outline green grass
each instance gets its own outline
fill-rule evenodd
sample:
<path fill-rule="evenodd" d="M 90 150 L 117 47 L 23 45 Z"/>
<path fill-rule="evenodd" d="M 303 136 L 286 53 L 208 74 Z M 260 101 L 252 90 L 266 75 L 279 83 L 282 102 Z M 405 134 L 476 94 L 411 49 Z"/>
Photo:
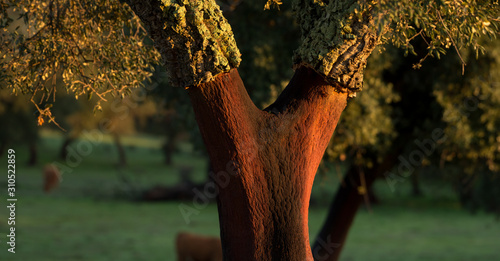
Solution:
<path fill-rule="evenodd" d="M 165 166 L 160 152 L 152 138 L 137 138 L 125 139 L 124 143 L 133 146 L 126 149 L 130 167 L 125 170 L 116 167 L 117 156 L 113 145 L 106 142 L 92 147 L 92 153 L 82 158 L 81 163 L 65 174 L 59 188 L 49 195 L 43 194 L 41 172 L 44 165 L 57 159 L 57 152 L 62 140 L 58 137 L 50 134 L 39 143 L 40 165 L 33 167 L 26 167 L 27 156 L 25 147 L 15 145 L 17 160 L 16 254 L 10 254 L 5 243 L 5 234 L 9 228 L 6 223 L 8 215 L 5 205 L 0 212 L 0 260 L 33 260 L 38 261 L 71 260 L 154 260 L 175 260 L 174 239 L 177 231 L 191 231 L 196 233 L 218 235 L 218 223 L 216 205 L 212 204 L 201 210 L 199 215 L 193 215 L 188 225 L 179 211 L 179 202 L 167 202 L 151 203 L 128 200 L 130 193 L 155 184 L 175 184 L 179 179 L 178 172 L 181 167 L 190 166 L 198 180 L 203 180 L 206 167 L 205 159 L 181 152 L 175 157 L 173 166 Z M 384 204 L 371 207 L 371 212 L 364 209 L 359 213 L 352 228 L 341 260 L 407 260 L 468 260 L 481 261 L 500 260 L 500 224 L 492 216 L 484 214 L 471 215 L 460 208 L 451 190 L 444 184 L 427 184 L 424 188 L 427 196 L 415 199 L 408 196 L 409 184 L 401 184 L 393 194 L 383 180 L 376 184 L 376 191 Z M 330 173 L 317 181 L 312 197 L 318 198 L 319 205 L 310 211 L 310 231 L 313 239 L 326 214 L 324 203 L 330 200 L 338 181 L 336 174 Z M 0 181 L 1 204 L 6 205 L 6 177 Z M 0 165 L 6 175 L 6 157 L 4 153 Z M 120 181 L 124 177 L 134 182 L 132 187 Z"/>

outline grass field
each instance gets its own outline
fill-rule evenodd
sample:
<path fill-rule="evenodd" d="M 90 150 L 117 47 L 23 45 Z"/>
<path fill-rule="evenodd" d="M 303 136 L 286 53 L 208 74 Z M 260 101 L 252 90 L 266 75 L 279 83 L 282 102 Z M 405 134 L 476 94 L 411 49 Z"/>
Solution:
<path fill-rule="evenodd" d="M 175 184 L 178 180 L 178 169 L 185 167 L 192 168 L 198 181 L 203 179 L 206 163 L 204 159 L 188 153 L 189 148 L 175 157 L 173 167 L 163 165 L 162 156 L 157 145 L 160 141 L 147 137 L 125 139 L 124 143 L 130 145 L 127 149 L 129 168 L 120 170 L 115 165 L 117 158 L 114 147 L 107 141 L 92 146 L 91 151 L 66 173 L 59 188 L 51 194 L 43 194 L 41 170 L 43 166 L 56 160 L 61 139 L 54 135 L 48 135 L 39 142 L 40 164 L 34 167 L 26 167 L 27 155 L 25 146 L 12 145 L 17 157 L 16 226 L 16 254 L 7 252 L 6 235 L 9 228 L 7 224 L 7 158 L 5 152 L 0 163 L 4 178 L 0 179 L 1 202 L 0 221 L 0 260 L 32 260 L 36 261 L 75 260 L 116 260 L 120 261 L 137 260 L 175 260 L 174 239 L 177 231 L 191 231 L 196 233 L 218 235 L 218 223 L 216 205 L 212 204 L 203 209 L 187 224 L 180 212 L 178 202 L 166 202 L 152 203 L 129 200 L 137 191 L 155 184 Z M 453 194 L 445 184 L 424 184 L 425 197 L 415 199 L 408 196 L 408 184 L 402 184 L 394 194 L 383 181 L 376 184 L 376 191 L 384 204 L 371 207 L 371 211 L 361 210 L 352 228 L 342 256 L 343 261 L 397 260 L 460 261 L 491 261 L 500 260 L 500 224 L 493 216 L 480 213 L 473 216 L 460 208 Z M 319 178 L 312 195 L 321 202 L 329 200 L 338 182 L 337 174 L 331 173 Z M 310 210 L 310 229 L 313 238 L 325 218 L 326 209 L 320 205 Z M 125 183 L 124 179 L 130 180 L 132 185 Z"/>

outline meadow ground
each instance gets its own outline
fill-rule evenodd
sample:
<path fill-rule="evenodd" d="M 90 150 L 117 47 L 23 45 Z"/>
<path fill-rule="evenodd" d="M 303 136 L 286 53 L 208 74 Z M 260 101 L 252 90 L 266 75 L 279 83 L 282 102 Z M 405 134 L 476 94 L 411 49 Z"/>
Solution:
<path fill-rule="evenodd" d="M 218 223 L 216 205 L 212 204 L 199 210 L 199 214 L 192 216 L 188 225 L 179 210 L 180 202 L 143 202 L 132 200 L 141 190 L 156 184 L 176 184 L 179 180 L 178 170 L 188 167 L 192 169 L 196 180 L 203 181 L 206 165 L 204 158 L 191 153 L 189 146 L 185 146 L 175 157 L 173 166 L 165 166 L 159 149 L 161 141 L 148 137 L 137 137 L 125 139 L 129 167 L 123 170 L 116 167 L 117 158 L 115 149 L 107 140 L 92 146 L 92 152 L 82 158 L 80 163 L 71 168 L 71 173 L 64 174 L 63 181 L 53 193 L 43 194 L 41 169 L 46 164 L 56 160 L 62 139 L 49 133 L 39 142 L 39 165 L 26 168 L 27 152 L 25 146 L 12 145 L 17 157 L 16 166 L 16 254 L 7 252 L 6 235 L 8 231 L 7 189 L 7 159 L 5 151 L 0 163 L 0 168 L 3 172 L 0 182 L 0 219 L 0 260 L 67 261 L 87 260 L 91 261 L 110 260 L 126 261 L 133 260 L 175 260 L 174 239 L 177 231 L 190 231 L 196 233 L 218 235 Z M 394 193 L 382 179 L 376 186 L 376 191 L 383 203 L 360 211 L 351 230 L 342 257 L 344 261 L 412 260 L 441 261 L 491 261 L 500 260 L 500 223 L 494 216 L 481 213 L 473 215 L 461 209 L 449 186 L 443 183 L 423 183 L 425 197 L 413 198 L 409 196 L 409 184 L 405 182 L 399 185 Z M 332 172 L 318 177 L 312 194 L 318 204 L 310 210 L 310 232 L 313 239 L 326 215 L 326 205 L 331 198 L 338 183 L 338 175 Z M 183 204 L 192 205 L 188 200 Z M 66 162 L 58 160 L 62 165 Z"/>

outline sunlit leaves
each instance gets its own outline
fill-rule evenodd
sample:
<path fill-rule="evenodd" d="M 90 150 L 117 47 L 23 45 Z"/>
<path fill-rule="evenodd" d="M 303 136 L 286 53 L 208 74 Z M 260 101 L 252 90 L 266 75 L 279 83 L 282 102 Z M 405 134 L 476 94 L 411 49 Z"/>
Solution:
<path fill-rule="evenodd" d="M 500 115 L 500 43 L 498 40 L 485 45 L 488 51 L 486 56 L 480 56 L 478 61 L 473 61 L 475 54 L 469 52 L 466 58 L 470 59 L 468 69 L 462 78 L 452 74 L 441 77 L 435 84 L 434 93 L 438 102 L 444 108 L 443 119 L 447 124 L 445 132 L 449 138 L 445 140 L 445 145 L 448 149 L 443 152 L 443 159 L 447 161 L 454 161 L 463 166 L 465 170 L 471 173 L 485 167 L 494 172 L 500 171 Z"/>
<path fill-rule="evenodd" d="M 65 85 L 67 90 L 77 97 L 92 94 L 103 100 L 107 93 L 117 96 L 126 95 L 133 88 L 138 86 L 152 74 L 152 64 L 159 63 L 159 55 L 151 45 L 145 43 L 147 34 L 140 22 L 127 5 L 114 0 L 56 0 L 52 1 L 36 0 L 18 0 L 2 2 L 0 13 L 0 41 L 2 45 L 0 56 L 1 83 L 15 92 L 33 95 L 32 101 L 36 103 L 55 97 L 56 85 Z M 50 110 L 39 109 L 40 115 L 50 117 Z"/>
<path fill-rule="evenodd" d="M 264 7 L 265 10 L 270 10 L 268 9 L 274 8 L 279 9 L 279 6 L 283 3 L 279 0 L 267 0 L 267 1 Z"/>
<path fill-rule="evenodd" d="M 346 155 L 357 164 L 368 166 L 372 166 L 373 162 L 371 157 L 365 155 L 369 151 L 377 151 L 377 156 L 382 157 L 388 153 L 394 139 L 398 134 L 395 129 L 394 124 L 398 120 L 390 117 L 393 116 L 393 108 L 391 104 L 400 100 L 400 96 L 393 89 L 393 85 L 383 80 L 383 74 L 384 70 L 389 70 L 395 63 L 394 56 L 387 52 L 382 53 L 376 50 L 370 58 L 365 73 L 365 83 L 366 88 L 354 99 L 349 102 L 347 107 L 344 111 L 340 121 L 336 128 L 335 133 L 326 152 L 329 158 L 335 160 L 346 160 Z"/>
<path fill-rule="evenodd" d="M 496 37 L 498 33 L 500 18 L 500 7 L 498 1 L 457 0 L 449 1 L 440 0 L 422 1 L 412 1 L 378 0 L 376 1 L 363 1 L 361 10 L 366 9 L 370 10 L 375 19 L 384 43 L 391 43 L 404 49 L 409 53 L 413 53 L 412 40 L 418 37 L 424 39 L 428 46 L 428 52 L 424 59 L 429 55 L 439 58 L 448 48 L 454 48 L 458 54 L 463 47 L 471 46 L 477 52 L 484 51 L 478 40 L 481 36 Z"/>

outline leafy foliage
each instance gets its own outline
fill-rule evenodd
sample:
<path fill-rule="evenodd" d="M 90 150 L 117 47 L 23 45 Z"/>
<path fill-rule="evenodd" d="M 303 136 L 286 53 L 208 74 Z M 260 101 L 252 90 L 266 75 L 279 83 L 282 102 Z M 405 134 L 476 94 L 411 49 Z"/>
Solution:
<path fill-rule="evenodd" d="M 48 101 L 50 97 L 55 97 L 57 82 L 62 81 L 67 87 L 66 89 L 77 97 L 84 95 L 91 97 L 94 93 L 101 100 L 106 101 L 105 95 L 109 93 L 115 96 L 124 96 L 129 93 L 131 88 L 139 86 L 151 75 L 152 65 L 159 62 L 159 55 L 153 47 L 145 42 L 147 34 L 140 22 L 127 5 L 114 0 L 80 1 L 68 0 L 45 1 L 39 0 L 27 0 L 13 1 L 2 1 L 0 13 L 0 43 L 2 47 L 0 54 L 0 81 L 11 89 L 13 94 L 32 94 L 31 100 L 37 107 L 40 113 L 39 122 L 43 122 L 44 115 L 53 121 L 51 111 L 37 106 L 42 101 Z"/>
<path fill-rule="evenodd" d="M 428 48 L 428 54 L 415 66 L 420 67 L 423 60 L 428 56 L 439 57 L 450 47 L 454 47 L 458 53 L 462 47 L 470 46 L 477 52 L 485 50 L 478 40 L 484 36 L 495 38 L 499 30 L 500 8 L 498 1 L 453 0 L 410 1 L 378 0 L 376 1 L 362 1 L 361 10 L 366 9 L 370 10 L 374 18 L 379 32 L 383 33 L 382 43 L 390 43 L 414 54 L 415 52 L 412 42 L 415 38 L 420 37 L 426 41 Z"/>
<path fill-rule="evenodd" d="M 469 52 L 466 57 L 469 65 L 463 78 L 456 74 L 443 75 L 436 81 L 433 92 L 438 102 L 444 108 L 443 120 L 447 125 L 445 132 L 449 138 L 445 141 L 442 158 L 446 161 L 451 161 L 462 166 L 463 170 L 471 174 L 478 170 L 486 168 L 487 171 L 500 172 L 500 130 L 500 41 L 495 41 L 485 44 L 488 52 L 475 61 L 475 56 L 473 52 Z"/>
<path fill-rule="evenodd" d="M 271 9 L 271 7 L 278 8 L 279 8 L 279 6 L 283 3 L 279 0 L 267 0 L 267 1 L 264 7 L 265 10 Z"/>
<path fill-rule="evenodd" d="M 227 18 L 233 28 L 235 37 L 242 55 L 242 61 L 239 68 L 239 72 L 252 99 L 259 107 L 263 108 L 272 103 L 294 74 L 291 66 L 293 51 L 299 46 L 300 33 L 298 26 L 294 20 L 290 1 L 284 2 L 280 10 L 273 9 L 265 12 L 262 11 L 262 3 L 255 1 L 242 1 L 233 11 L 229 10 L 224 14 Z"/>
<path fill-rule="evenodd" d="M 396 57 L 393 52 L 383 52 L 375 51 L 370 58 L 365 73 L 365 80 L 364 84 L 366 88 L 356 99 L 350 102 L 345 110 L 341 119 L 336 128 L 334 135 L 326 152 L 326 156 L 331 160 L 335 160 L 339 159 L 343 161 L 349 159 L 358 164 L 370 167 L 374 164 L 373 159 L 365 155 L 369 152 L 374 152 L 378 156 L 374 160 L 380 160 L 385 154 L 390 153 L 391 144 L 398 134 L 394 127 L 396 119 L 394 118 L 396 109 L 391 104 L 400 101 L 401 97 L 394 89 L 393 84 L 383 78 L 384 71 L 389 70 L 396 64 Z"/>
<path fill-rule="evenodd" d="M 451 1 L 379 1 L 358 1 L 351 13 L 346 14 L 342 21 L 348 22 L 359 16 L 372 16 L 373 25 L 381 36 L 379 44 L 392 44 L 404 50 L 400 52 L 385 46 L 380 46 L 382 53 L 374 52 L 367 65 L 364 84 L 369 87 L 356 99 L 350 101 L 327 151 L 330 157 L 368 166 L 390 151 L 391 143 L 404 131 L 410 130 L 411 138 L 425 137 L 433 128 L 443 127 L 447 138 L 426 161 L 434 165 L 449 161 L 470 173 L 483 168 L 485 172 L 498 172 L 500 140 L 498 135 L 500 112 L 498 86 L 500 57 L 498 43 L 488 44 L 483 39 L 496 37 L 499 24 L 499 13 L 498 1 L 455 0 Z M 62 0 L 48 2 L 40 0 L 4 1 L 0 4 L 1 54 L 1 79 L 16 93 L 46 94 L 32 97 L 46 100 L 55 93 L 54 81 L 60 84 L 60 80 L 77 96 L 95 93 L 93 100 L 108 94 L 122 95 L 130 91 L 131 87 L 139 85 L 151 72 L 150 64 L 158 61 L 159 57 L 152 47 L 146 44 L 146 32 L 127 7 L 111 0 L 86 1 Z M 284 1 L 279 10 L 274 9 L 264 12 L 262 2 L 227 0 L 221 1 L 225 15 L 231 24 L 242 54 L 240 72 L 254 101 L 262 107 L 270 103 L 286 84 L 291 75 L 292 52 L 300 45 L 299 25 L 292 19 L 294 15 L 290 9 L 291 1 Z M 166 88 L 166 75 L 158 76 L 157 97 L 176 98 L 164 106 L 167 111 L 176 110 L 169 126 L 176 129 L 192 129 L 193 124 L 186 96 L 182 89 Z M 454 48 L 459 55 L 443 56 L 439 66 L 432 65 L 433 60 L 424 58 L 431 56 L 439 58 L 448 48 Z M 345 25 L 335 28 L 349 38 L 354 27 Z M 315 6 L 334 5 L 337 1 L 310 0 Z M 460 62 L 470 64 L 462 77 L 460 71 Z M 474 62 L 476 55 L 485 49 L 487 55 Z M 278 5 L 282 1 L 267 1 L 269 7 Z M 420 70 L 409 70 L 415 62 L 418 68 L 425 64 Z M 420 58 L 402 56 L 409 53 L 418 54 Z M 323 21 L 310 21 L 312 25 Z"/>
<path fill-rule="evenodd" d="M 471 46 L 478 52 L 483 49 L 477 40 L 482 36 L 495 37 L 498 31 L 499 19 L 498 15 L 499 9 L 498 1 L 476 1 L 472 0 L 436 1 L 354 0 L 335 1 L 321 0 L 294 0 L 294 10 L 302 31 L 301 46 L 295 51 L 294 64 L 313 68 L 335 86 L 340 83 L 339 91 L 348 93 L 351 98 L 362 89 L 363 70 L 367 55 L 373 50 L 374 40 L 378 44 L 390 43 L 405 50 L 406 52 L 415 54 L 413 43 L 419 36 L 427 42 L 427 54 L 414 67 L 420 67 L 422 62 L 429 56 L 439 57 L 444 54 L 446 49 L 453 47 L 460 56 L 459 48 Z M 275 1 L 268 1 L 267 6 Z"/>

